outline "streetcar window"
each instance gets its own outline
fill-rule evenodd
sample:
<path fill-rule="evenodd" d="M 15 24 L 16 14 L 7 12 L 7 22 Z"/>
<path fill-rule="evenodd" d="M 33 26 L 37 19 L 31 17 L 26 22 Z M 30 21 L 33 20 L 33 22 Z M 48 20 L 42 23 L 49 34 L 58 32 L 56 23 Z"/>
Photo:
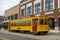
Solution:
<path fill-rule="evenodd" d="M 23 20 L 25 21 L 16 22 L 12 23 L 12 26 L 31 26 L 31 20 Z"/>
<path fill-rule="evenodd" d="M 20 21 L 20 26 L 31 26 L 31 21 L 29 20 L 25 20 L 21 22 Z"/>
<path fill-rule="evenodd" d="M 44 22 L 44 24 L 47 24 L 47 21 L 49 20 L 45 19 Z"/>
<path fill-rule="evenodd" d="M 16 26 L 16 22 L 15 24 L 13 21 L 12 26 Z"/>
<path fill-rule="evenodd" d="M 43 19 L 40 19 L 40 24 L 42 25 L 44 21 Z"/>

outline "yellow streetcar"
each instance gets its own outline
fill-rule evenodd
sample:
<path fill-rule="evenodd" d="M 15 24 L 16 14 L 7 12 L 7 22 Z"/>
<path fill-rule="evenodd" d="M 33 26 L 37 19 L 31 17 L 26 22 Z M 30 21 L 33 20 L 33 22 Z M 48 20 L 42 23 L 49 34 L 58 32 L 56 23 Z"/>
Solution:
<path fill-rule="evenodd" d="M 38 16 L 36 17 L 32 17 L 23 19 L 17 20 L 13 20 L 9 22 L 9 25 L 8 30 L 10 31 L 14 31 L 12 30 L 19 31 L 17 30 L 25 32 L 28 31 L 34 34 L 42 33 L 46 33 L 44 34 L 48 33 L 49 29 L 49 24 L 48 23 L 49 17 L 47 16 Z"/>

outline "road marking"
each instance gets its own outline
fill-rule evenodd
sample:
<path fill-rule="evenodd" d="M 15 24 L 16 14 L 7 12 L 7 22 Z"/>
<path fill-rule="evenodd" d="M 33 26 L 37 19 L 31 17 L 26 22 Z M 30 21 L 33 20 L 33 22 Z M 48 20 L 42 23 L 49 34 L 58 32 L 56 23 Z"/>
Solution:
<path fill-rule="evenodd" d="M 5 40 L 9 40 L 9 39 L 2 37 L 0 37 L 0 39 Z"/>

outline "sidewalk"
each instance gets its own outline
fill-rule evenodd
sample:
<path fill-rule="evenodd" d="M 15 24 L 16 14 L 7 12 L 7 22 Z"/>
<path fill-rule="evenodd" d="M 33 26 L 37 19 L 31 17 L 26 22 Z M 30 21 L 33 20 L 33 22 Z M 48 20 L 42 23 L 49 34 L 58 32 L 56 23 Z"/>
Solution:
<path fill-rule="evenodd" d="M 49 34 L 56 34 L 60 35 L 60 30 L 51 30 L 50 29 Z"/>
<path fill-rule="evenodd" d="M 48 32 L 53 33 L 59 33 L 60 31 L 58 30 L 51 30 Z"/>

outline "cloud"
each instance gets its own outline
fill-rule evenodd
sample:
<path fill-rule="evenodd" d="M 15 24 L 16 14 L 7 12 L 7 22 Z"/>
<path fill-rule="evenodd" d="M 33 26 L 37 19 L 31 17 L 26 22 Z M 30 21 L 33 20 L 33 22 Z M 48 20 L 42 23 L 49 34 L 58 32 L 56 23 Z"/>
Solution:
<path fill-rule="evenodd" d="M 20 0 L 0 0 L 0 15 L 3 15 L 5 10 L 6 10 L 14 6 L 15 5 L 19 4 Z"/>
<path fill-rule="evenodd" d="M 5 12 L 1 10 L 0 11 L 0 16 L 5 15 L 3 13 Z"/>

